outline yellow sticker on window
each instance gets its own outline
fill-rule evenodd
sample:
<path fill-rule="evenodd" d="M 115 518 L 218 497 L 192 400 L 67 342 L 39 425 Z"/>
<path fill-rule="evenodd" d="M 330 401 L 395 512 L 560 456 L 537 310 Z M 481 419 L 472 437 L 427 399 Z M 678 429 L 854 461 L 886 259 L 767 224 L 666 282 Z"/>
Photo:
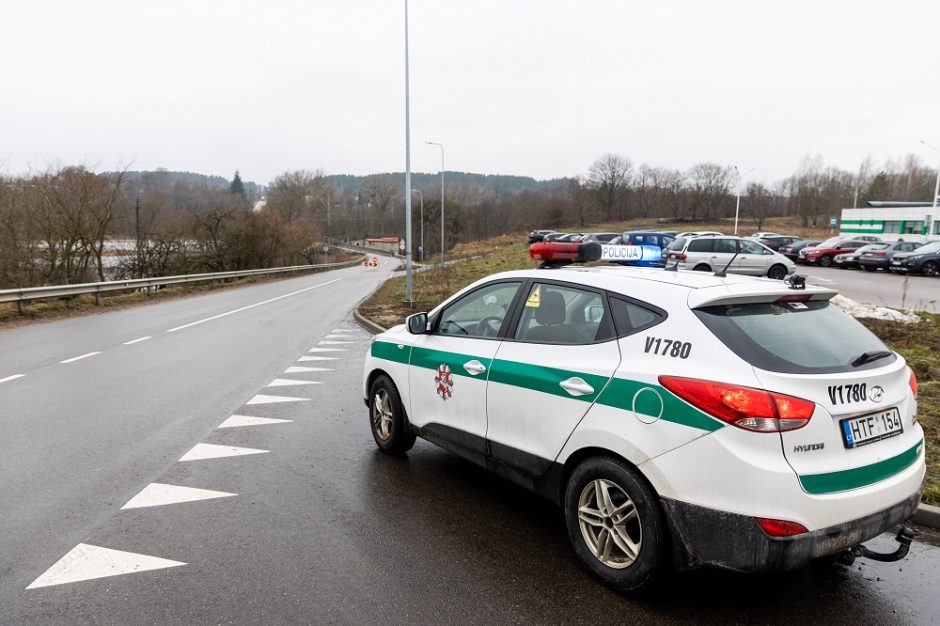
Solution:
<path fill-rule="evenodd" d="M 528 298 L 525 304 L 526 307 L 530 307 L 537 308 L 540 306 L 540 285 L 537 285 Z"/>

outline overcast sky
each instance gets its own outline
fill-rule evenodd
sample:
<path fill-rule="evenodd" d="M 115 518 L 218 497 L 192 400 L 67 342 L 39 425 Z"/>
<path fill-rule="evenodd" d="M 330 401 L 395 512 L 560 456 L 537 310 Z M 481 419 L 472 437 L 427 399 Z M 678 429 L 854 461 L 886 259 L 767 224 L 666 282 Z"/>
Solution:
<path fill-rule="evenodd" d="M 934 165 L 938 156 L 917 143 L 920 137 L 940 147 L 940 1 L 659 2 L 522 0 L 411 0 L 411 81 L 412 169 L 437 172 L 441 153 L 425 139 L 445 144 L 447 170 L 557 177 L 583 173 L 602 152 L 619 152 L 635 162 L 683 168 L 707 159 L 755 170 L 750 179 L 770 181 L 791 174 L 805 154 L 821 154 L 827 163 L 853 169 L 869 153 L 877 162 L 915 152 Z M 12 0 L 3 4 L 0 40 L 0 171 L 16 174 L 54 164 L 84 163 L 100 170 L 114 168 L 187 170 L 230 177 L 237 168 L 245 179 L 265 183 L 284 170 L 304 168 L 355 174 L 404 170 L 404 24 L 402 0 L 211 1 L 207 0 Z"/>

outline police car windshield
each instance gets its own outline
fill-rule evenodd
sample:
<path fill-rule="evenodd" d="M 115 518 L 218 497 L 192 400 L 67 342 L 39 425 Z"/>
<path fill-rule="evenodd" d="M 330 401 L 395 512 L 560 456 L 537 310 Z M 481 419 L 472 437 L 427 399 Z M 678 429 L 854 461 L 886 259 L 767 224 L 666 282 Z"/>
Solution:
<path fill-rule="evenodd" d="M 816 374 L 846 372 L 882 367 L 897 358 L 892 352 L 890 358 L 854 365 L 860 354 L 886 351 L 886 347 L 878 338 L 857 321 L 837 309 L 827 301 L 771 302 L 714 306 L 696 310 L 695 314 L 715 335 L 733 351 L 755 367 L 774 372 L 801 374 Z"/>

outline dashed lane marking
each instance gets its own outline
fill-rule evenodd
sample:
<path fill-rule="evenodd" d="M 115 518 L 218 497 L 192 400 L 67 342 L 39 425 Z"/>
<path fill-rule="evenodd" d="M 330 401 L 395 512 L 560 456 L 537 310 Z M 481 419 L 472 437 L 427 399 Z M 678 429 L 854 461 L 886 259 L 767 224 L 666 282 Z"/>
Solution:
<path fill-rule="evenodd" d="M 151 336 L 145 336 L 129 341 L 125 342 L 121 345 L 131 345 L 142 342 L 148 340 L 152 338 Z"/>
<path fill-rule="evenodd" d="M 285 374 L 301 373 L 316 372 L 333 371 L 333 368 L 314 367 L 296 366 L 292 366 L 285 370 Z"/>
<path fill-rule="evenodd" d="M 308 352 L 312 353 L 317 352 L 317 353 L 330 352 L 345 352 L 349 350 L 345 348 L 323 348 L 315 347 L 308 350 Z"/>
<path fill-rule="evenodd" d="M 291 423 L 292 420 L 259 417 L 238 415 L 232 415 L 217 427 L 220 428 L 228 428 L 267 425 L 282 423 Z"/>
<path fill-rule="evenodd" d="M 140 554 L 116 550 L 80 543 L 29 585 L 26 589 L 32 589 L 138 572 L 148 571 L 185 565 L 187 563 Z"/>
<path fill-rule="evenodd" d="M 25 374 L 16 374 L 14 375 L 8 376 L 4 378 L 0 379 L 0 384 L 11 381 L 21 378 L 25 376 Z"/>
<path fill-rule="evenodd" d="M 159 483 L 151 483 L 124 505 L 121 510 L 159 506 L 204 500 L 236 496 L 237 494 L 225 492 Z"/>
<path fill-rule="evenodd" d="M 102 353 L 99 351 L 95 351 L 60 361 L 60 364 L 67 364 L 71 363 L 87 358 L 97 355 Z"/>
<path fill-rule="evenodd" d="M 290 402 L 309 401 L 309 398 L 304 398 L 258 394 L 249 400 L 245 405 L 253 405 Z"/>
<path fill-rule="evenodd" d="M 347 334 L 332 334 L 324 337 L 325 340 L 341 340 L 353 339 L 357 338 Z M 341 343 L 353 343 L 348 341 L 344 341 Z"/>
<path fill-rule="evenodd" d="M 199 443 L 180 458 L 178 462 L 183 462 L 248 455 L 268 453 L 267 450 L 211 444 Z"/>
<path fill-rule="evenodd" d="M 335 357 L 313 356 L 301 356 L 298 360 L 298 362 L 328 361 L 339 360 Z"/>
<path fill-rule="evenodd" d="M 336 328 L 331 330 L 332 333 L 358 333 L 358 331 L 356 330 L 350 329 Z"/>
<path fill-rule="evenodd" d="M 321 384 L 321 381 L 311 381 L 291 379 L 282 379 L 278 378 L 273 380 L 272 382 L 268 384 L 268 387 L 282 387 L 289 386 L 310 385 Z"/>
<path fill-rule="evenodd" d="M 324 340 L 319 342 L 318 341 L 318 345 L 338 345 L 351 344 L 355 342 L 350 341 L 336 341 Z"/>
<path fill-rule="evenodd" d="M 296 295 L 334 283 L 356 274 L 352 273 L 332 280 L 299 290 L 229 311 L 196 321 L 169 329 L 165 332 L 171 333 L 198 325 L 206 322 L 211 321 L 273 302 Z"/>

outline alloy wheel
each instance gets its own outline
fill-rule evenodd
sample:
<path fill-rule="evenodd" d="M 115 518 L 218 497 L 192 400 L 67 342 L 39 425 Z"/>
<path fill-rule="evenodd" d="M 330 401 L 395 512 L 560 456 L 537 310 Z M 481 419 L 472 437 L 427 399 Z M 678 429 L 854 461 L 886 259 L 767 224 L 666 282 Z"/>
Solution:
<path fill-rule="evenodd" d="M 632 565 L 639 555 L 642 544 L 642 529 L 635 504 L 626 492 L 614 482 L 604 479 L 596 479 L 586 484 L 580 496 L 578 506 L 578 517 L 582 536 L 588 548 L 601 563 L 615 569 L 623 569 Z"/>

